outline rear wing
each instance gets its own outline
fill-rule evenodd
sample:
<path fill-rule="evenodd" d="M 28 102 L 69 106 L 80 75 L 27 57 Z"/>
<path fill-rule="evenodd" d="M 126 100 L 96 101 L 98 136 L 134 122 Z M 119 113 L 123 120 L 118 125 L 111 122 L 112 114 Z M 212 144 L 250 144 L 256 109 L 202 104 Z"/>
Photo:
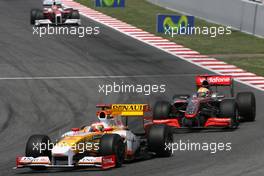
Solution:
<path fill-rule="evenodd" d="M 56 2 L 56 5 L 62 5 L 62 2 L 59 0 L 43 0 L 42 4 L 45 6 L 49 6 L 53 5 L 54 2 Z"/>
<path fill-rule="evenodd" d="M 99 113 L 105 111 L 106 114 L 116 116 L 118 115 L 123 116 L 129 117 L 130 116 L 144 116 L 145 112 L 150 112 L 150 106 L 147 104 L 100 104 L 95 107 L 102 109 L 96 113 Z"/>
<path fill-rule="evenodd" d="M 210 86 L 229 86 L 230 88 L 231 93 L 232 97 L 234 95 L 233 86 L 233 77 L 228 75 L 199 75 L 197 76 L 196 77 L 196 85 L 197 89 L 202 86 L 203 81 L 206 80 L 207 80 Z"/>

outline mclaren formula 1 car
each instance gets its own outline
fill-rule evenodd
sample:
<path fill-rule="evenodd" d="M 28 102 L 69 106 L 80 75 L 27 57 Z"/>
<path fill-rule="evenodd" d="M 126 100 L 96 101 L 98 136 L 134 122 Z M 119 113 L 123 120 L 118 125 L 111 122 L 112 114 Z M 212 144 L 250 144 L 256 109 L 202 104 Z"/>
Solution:
<path fill-rule="evenodd" d="M 16 162 L 16 168 L 22 168 L 27 167 L 38 170 L 49 168 L 64 168 L 68 167 L 72 168 L 79 167 L 95 167 L 105 169 L 116 167 L 120 167 L 124 161 L 148 158 L 154 156 L 168 157 L 172 155 L 171 149 L 166 148 L 166 144 L 173 142 L 173 137 L 169 127 L 165 125 L 153 125 L 148 120 L 144 120 L 143 116 L 145 112 L 149 111 L 148 105 L 144 104 L 113 104 L 111 105 L 98 105 L 99 111 L 97 111 L 97 115 L 99 122 L 94 123 L 91 125 L 80 128 L 74 128 L 62 135 L 60 139 L 54 144 L 53 144 L 48 136 L 44 135 L 32 135 L 28 140 L 26 146 L 25 156 L 17 157 Z M 141 119 L 143 132 L 141 133 L 135 133 L 128 128 L 129 120 L 134 117 Z"/>
<path fill-rule="evenodd" d="M 43 8 L 42 10 L 38 9 L 32 9 L 31 12 L 30 23 L 37 26 L 40 25 L 61 25 L 65 24 L 70 25 L 80 25 L 81 23 L 79 12 L 79 11 L 72 8 L 64 8 L 59 0 L 44 0 L 43 3 Z"/>
<path fill-rule="evenodd" d="M 197 92 L 192 95 L 175 95 L 172 102 L 164 101 L 159 101 L 154 105 L 153 112 L 153 124 L 166 124 L 178 128 L 213 128 L 217 127 L 226 128 L 237 128 L 240 121 L 255 121 L 256 106 L 255 97 L 252 92 L 238 92 L 235 98 L 234 94 L 233 85 L 233 80 L 231 76 L 209 75 L 201 75 L 196 77 Z M 224 87 L 228 87 L 230 91 L 228 94 L 220 94 L 219 89 Z"/>

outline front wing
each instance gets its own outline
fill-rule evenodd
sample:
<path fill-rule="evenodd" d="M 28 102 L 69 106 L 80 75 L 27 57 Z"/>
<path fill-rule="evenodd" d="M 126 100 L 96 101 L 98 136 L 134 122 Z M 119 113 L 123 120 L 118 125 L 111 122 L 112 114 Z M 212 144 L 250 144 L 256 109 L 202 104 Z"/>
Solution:
<path fill-rule="evenodd" d="M 227 127 L 231 127 L 231 119 L 227 117 L 220 118 L 218 117 L 210 117 L 212 118 L 208 118 L 206 122 L 202 128 L 211 128 L 218 127 L 222 128 Z M 154 120 L 153 119 L 153 124 L 165 124 L 171 127 L 180 128 L 185 128 L 180 125 L 179 119 L 175 118 L 171 118 L 173 119 Z M 201 128 L 200 126 L 199 128 Z"/>
<path fill-rule="evenodd" d="M 16 167 L 14 167 L 14 169 L 21 168 L 29 167 L 32 168 L 36 167 L 47 168 L 66 168 L 89 167 L 93 167 L 103 169 L 107 169 L 112 168 L 116 166 L 116 162 L 115 155 L 110 155 L 106 156 L 100 156 L 96 157 L 92 156 L 88 156 L 84 157 L 77 162 L 76 164 L 66 165 L 60 165 L 52 164 L 52 163 L 49 158 L 50 157 L 45 156 L 37 157 L 38 158 L 30 157 L 24 157 L 26 156 L 16 158 Z"/>
<path fill-rule="evenodd" d="M 52 21 L 48 19 L 45 19 L 41 20 L 35 20 L 35 24 L 36 26 L 45 25 L 75 25 L 73 24 L 81 25 L 81 20 L 79 19 L 67 19 L 64 23 L 60 24 L 60 23 L 57 24 L 52 22 Z"/>

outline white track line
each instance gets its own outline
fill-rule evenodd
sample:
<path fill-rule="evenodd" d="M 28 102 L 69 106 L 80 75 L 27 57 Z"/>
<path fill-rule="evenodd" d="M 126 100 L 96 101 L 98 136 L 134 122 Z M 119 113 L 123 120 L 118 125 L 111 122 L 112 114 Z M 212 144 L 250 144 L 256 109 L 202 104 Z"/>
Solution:
<path fill-rule="evenodd" d="M 0 81 L 9 80 L 54 80 L 71 79 L 113 79 L 130 78 L 148 78 L 165 77 L 192 77 L 198 75 L 196 74 L 159 74 L 156 75 L 111 75 L 93 76 L 50 76 L 52 77 L 47 76 L 39 77 L 40 76 L 32 77 L 0 77 Z"/>

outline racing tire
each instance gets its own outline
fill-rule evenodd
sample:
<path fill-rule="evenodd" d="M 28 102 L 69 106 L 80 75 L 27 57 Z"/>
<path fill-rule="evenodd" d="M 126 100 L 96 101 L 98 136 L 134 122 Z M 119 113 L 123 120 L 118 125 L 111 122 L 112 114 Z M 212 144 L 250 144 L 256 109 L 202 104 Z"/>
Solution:
<path fill-rule="evenodd" d="M 51 141 L 49 137 L 45 135 L 34 135 L 30 136 L 27 142 L 26 146 L 25 155 L 28 157 L 32 157 L 47 156 L 51 159 L 51 149 L 50 147 Z M 36 170 L 43 170 L 47 168 L 45 167 L 41 167 L 42 166 L 38 167 L 30 167 L 31 169 Z M 44 151 L 43 149 L 42 151 L 42 147 L 45 147 Z"/>
<path fill-rule="evenodd" d="M 44 19 L 44 15 L 42 11 L 41 10 L 37 10 L 36 15 L 36 20 L 40 20 Z"/>
<path fill-rule="evenodd" d="M 148 143 L 148 147 L 150 151 L 156 153 L 157 156 L 162 157 L 169 157 L 172 155 L 172 151 L 171 146 L 173 142 L 173 135 L 171 129 L 166 125 L 152 125 L 149 130 L 147 138 Z"/>
<path fill-rule="evenodd" d="M 37 14 L 39 10 L 40 9 L 32 9 L 30 15 L 30 24 L 33 25 L 35 24 L 35 19 L 36 21 Z"/>
<path fill-rule="evenodd" d="M 239 126 L 238 113 L 237 105 L 235 99 L 223 99 L 220 104 L 220 117 L 229 117 L 231 119 L 231 123 L 230 127 L 233 128 L 237 128 Z"/>
<path fill-rule="evenodd" d="M 71 19 L 80 19 L 80 15 L 78 11 L 77 10 L 73 10 L 71 14 Z"/>
<path fill-rule="evenodd" d="M 241 92 L 237 94 L 236 99 L 236 100 L 238 107 L 239 116 L 241 116 L 243 121 L 245 121 L 250 122 L 255 121 L 256 111 L 256 104 L 255 95 L 251 92 Z"/>
<path fill-rule="evenodd" d="M 171 110 L 172 107 L 170 103 L 166 101 L 159 101 L 154 105 L 153 114 L 153 119 L 156 120 L 168 119 L 170 114 Z"/>
<path fill-rule="evenodd" d="M 121 167 L 124 161 L 125 151 L 125 145 L 120 135 L 116 134 L 104 134 L 101 139 L 99 145 L 99 154 L 102 156 L 115 155 L 116 159 L 116 166 L 114 167 Z"/>

